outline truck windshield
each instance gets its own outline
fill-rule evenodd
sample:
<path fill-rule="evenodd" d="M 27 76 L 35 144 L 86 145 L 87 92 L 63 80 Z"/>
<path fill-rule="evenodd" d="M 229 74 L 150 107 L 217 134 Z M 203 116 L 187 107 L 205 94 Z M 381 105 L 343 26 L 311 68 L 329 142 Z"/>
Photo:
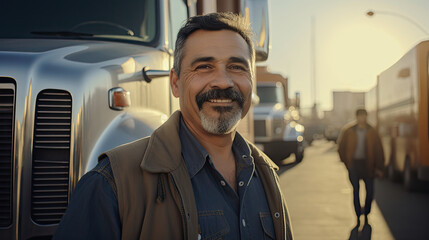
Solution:
<path fill-rule="evenodd" d="M 274 86 L 257 86 L 257 93 L 260 99 L 260 104 L 275 104 L 279 103 L 284 104 L 284 95 L 282 86 L 278 86 L 272 85 Z"/>
<path fill-rule="evenodd" d="M 118 41 L 137 41 L 143 43 L 150 43 L 156 41 L 157 31 L 157 22 L 158 18 L 157 13 L 158 5 L 156 0 L 74 0 L 70 1 L 58 0 L 41 0 L 37 1 L 33 0 L 2 0 L 0 3 L 1 14 L 0 15 L 0 38 L 71 38 L 98 39 Z"/>

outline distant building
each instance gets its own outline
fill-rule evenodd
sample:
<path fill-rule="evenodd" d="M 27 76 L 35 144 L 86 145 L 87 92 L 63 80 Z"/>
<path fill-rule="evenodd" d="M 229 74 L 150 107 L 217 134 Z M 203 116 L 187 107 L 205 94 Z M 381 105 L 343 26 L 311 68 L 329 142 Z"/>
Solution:
<path fill-rule="evenodd" d="M 333 117 L 344 122 L 348 122 L 355 119 L 355 110 L 359 107 L 365 107 L 365 92 L 338 91 L 333 91 Z"/>
<path fill-rule="evenodd" d="M 340 129 L 347 123 L 355 119 L 355 112 L 358 107 L 365 107 L 365 92 L 339 91 L 333 91 L 333 110 L 324 112 L 325 132 L 325 137 L 331 140 L 335 140 L 338 136 Z"/>

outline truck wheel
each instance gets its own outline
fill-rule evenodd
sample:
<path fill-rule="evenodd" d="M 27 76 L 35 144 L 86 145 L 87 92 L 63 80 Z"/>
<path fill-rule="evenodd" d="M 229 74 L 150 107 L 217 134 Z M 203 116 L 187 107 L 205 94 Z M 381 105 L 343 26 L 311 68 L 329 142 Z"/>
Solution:
<path fill-rule="evenodd" d="M 408 157 L 405 162 L 403 177 L 404 183 L 403 181 L 404 187 L 407 191 L 413 191 L 417 190 L 419 185 L 419 181 L 417 177 L 417 173 L 416 171 L 412 169 L 411 162 L 409 159 Z"/>
<path fill-rule="evenodd" d="M 304 155 L 304 151 L 297 151 L 296 153 L 295 151 L 295 156 L 296 162 L 301 162 L 303 159 Z"/>

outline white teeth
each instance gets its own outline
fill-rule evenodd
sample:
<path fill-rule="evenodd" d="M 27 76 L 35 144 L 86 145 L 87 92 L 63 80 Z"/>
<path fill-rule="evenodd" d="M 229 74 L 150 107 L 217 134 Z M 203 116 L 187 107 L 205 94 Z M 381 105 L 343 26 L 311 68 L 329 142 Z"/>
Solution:
<path fill-rule="evenodd" d="M 229 103 L 233 101 L 230 99 L 210 99 L 209 101 L 213 103 Z"/>

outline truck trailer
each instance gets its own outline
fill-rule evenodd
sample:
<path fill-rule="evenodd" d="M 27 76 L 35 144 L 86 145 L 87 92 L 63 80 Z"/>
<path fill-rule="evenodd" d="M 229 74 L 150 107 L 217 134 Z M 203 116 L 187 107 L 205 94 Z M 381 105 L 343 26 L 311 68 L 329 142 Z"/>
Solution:
<path fill-rule="evenodd" d="M 388 177 L 393 180 L 403 180 L 404 186 L 407 190 L 414 190 L 420 185 L 421 181 L 429 181 L 429 121 L 428 117 L 429 99 L 428 71 L 429 41 L 422 41 L 410 50 L 394 64 L 386 70 L 379 74 L 376 86 L 368 92 L 367 99 L 371 112 L 376 112 L 376 117 L 372 119 L 376 124 L 378 130 L 381 137 L 386 159 L 385 165 L 387 170 Z"/>

